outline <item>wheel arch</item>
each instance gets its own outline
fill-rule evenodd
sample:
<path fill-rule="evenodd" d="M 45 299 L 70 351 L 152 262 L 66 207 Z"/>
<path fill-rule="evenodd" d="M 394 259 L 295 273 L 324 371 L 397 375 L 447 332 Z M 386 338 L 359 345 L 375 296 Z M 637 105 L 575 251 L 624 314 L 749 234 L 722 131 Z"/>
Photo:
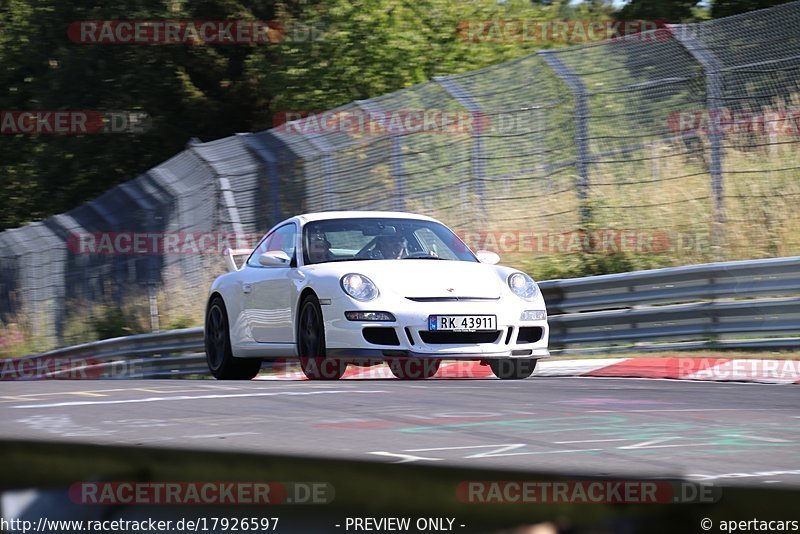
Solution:
<path fill-rule="evenodd" d="M 299 342 L 299 329 L 300 313 L 301 307 L 305 299 L 310 296 L 313 296 L 319 300 L 319 298 L 315 291 L 309 286 L 306 286 L 301 292 L 298 298 L 296 308 L 294 329 L 295 333 L 295 343 Z M 324 325 L 324 317 L 323 319 L 323 327 Z"/>
<path fill-rule="evenodd" d="M 214 291 L 210 293 L 207 299 L 206 306 L 205 305 L 206 313 L 207 313 L 212 301 L 216 298 L 218 297 L 222 300 L 224 305 L 224 298 L 222 294 L 217 290 L 214 290 Z"/>
<path fill-rule="evenodd" d="M 223 294 L 219 289 L 214 289 L 209 295 L 205 307 L 204 322 L 204 326 L 207 319 L 211 304 L 217 297 L 222 301 L 222 305 L 228 322 L 229 331 L 232 324 L 234 324 L 236 317 L 231 317 L 231 310 L 228 302 L 225 298 Z M 233 343 L 233 339 L 231 339 L 232 345 Z"/>
<path fill-rule="evenodd" d="M 206 302 L 205 308 L 205 312 L 204 317 L 207 318 L 212 303 L 217 297 L 221 300 L 225 311 L 228 316 L 228 320 L 230 325 L 230 318 L 227 304 L 224 297 L 220 291 L 214 289 L 209 295 Z M 204 321 L 205 324 L 205 318 Z"/>

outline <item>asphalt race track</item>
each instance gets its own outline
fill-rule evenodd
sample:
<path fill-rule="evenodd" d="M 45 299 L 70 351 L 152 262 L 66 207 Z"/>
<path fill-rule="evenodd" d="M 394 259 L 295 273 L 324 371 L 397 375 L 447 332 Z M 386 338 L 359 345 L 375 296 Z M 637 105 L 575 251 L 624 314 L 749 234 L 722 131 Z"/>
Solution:
<path fill-rule="evenodd" d="M 491 379 L 407 381 L 366 379 L 323 383 L 300 381 L 61 381 L 4 383 L 0 397 L 4 416 L 0 420 L 1 438 L 280 453 L 398 463 L 454 465 L 580 474 L 675 476 L 715 483 L 800 487 L 800 395 L 794 386 L 623 379 L 534 378 L 514 383 Z"/>

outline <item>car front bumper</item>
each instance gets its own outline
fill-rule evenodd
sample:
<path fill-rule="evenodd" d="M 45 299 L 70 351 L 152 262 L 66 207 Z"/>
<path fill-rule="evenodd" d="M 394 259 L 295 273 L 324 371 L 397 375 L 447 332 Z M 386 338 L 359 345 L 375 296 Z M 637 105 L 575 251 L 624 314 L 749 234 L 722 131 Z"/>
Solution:
<path fill-rule="evenodd" d="M 535 359 L 549 356 L 548 346 L 549 330 L 547 320 L 521 321 L 521 313 L 526 310 L 544 310 L 544 302 L 540 299 L 529 303 L 517 298 L 502 297 L 498 300 L 417 302 L 402 297 L 382 298 L 365 304 L 343 297 L 326 300 L 322 308 L 325 323 L 327 352 L 329 356 L 354 360 L 393 357 L 430 357 L 452 360 L 479 360 L 503 358 L 520 358 Z M 454 333 L 444 336 L 431 335 L 427 327 L 429 315 L 496 315 L 497 329 L 493 335 L 474 336 L 470 333 Z M 393 314 L 396 320 L 391 322 L 363 321 L 351 321 L 345 318 L 345 311 L 385 311 Z M 390 343 L 374 343 L 365 339 L 365 331 L 372 328 L 392 329 L 394 338 Z M 528 335 L 529 342 L 521 339 L 522 331 Z"/>

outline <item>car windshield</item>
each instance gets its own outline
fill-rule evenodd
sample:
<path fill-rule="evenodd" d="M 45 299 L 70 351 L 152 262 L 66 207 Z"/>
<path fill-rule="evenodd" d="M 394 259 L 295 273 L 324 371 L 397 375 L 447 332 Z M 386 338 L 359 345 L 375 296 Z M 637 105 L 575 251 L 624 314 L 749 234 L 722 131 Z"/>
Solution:
<path fill-rule="evenodd" d="M 313 264 L 340 261 L 401 259 L 411 259 L 450 260 L 475 262 L 479 261 L 460 238 L 442 224 L 424 220 L 387 218 L 356 218 L 315 221 L 306 224 L 303 231 L 304 264 Z"/>

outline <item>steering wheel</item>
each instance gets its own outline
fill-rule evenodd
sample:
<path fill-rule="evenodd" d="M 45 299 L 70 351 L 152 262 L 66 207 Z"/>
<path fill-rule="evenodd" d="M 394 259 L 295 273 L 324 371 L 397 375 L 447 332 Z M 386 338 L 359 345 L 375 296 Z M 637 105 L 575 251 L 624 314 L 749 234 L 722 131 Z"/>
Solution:
<path fill-rule="evenodd" d="M 354 258 L 371 258 L 370 249 L 372 247 L 376 244 L 378 237 L 374 237 L 363 247 L 355 254 Z"/>

